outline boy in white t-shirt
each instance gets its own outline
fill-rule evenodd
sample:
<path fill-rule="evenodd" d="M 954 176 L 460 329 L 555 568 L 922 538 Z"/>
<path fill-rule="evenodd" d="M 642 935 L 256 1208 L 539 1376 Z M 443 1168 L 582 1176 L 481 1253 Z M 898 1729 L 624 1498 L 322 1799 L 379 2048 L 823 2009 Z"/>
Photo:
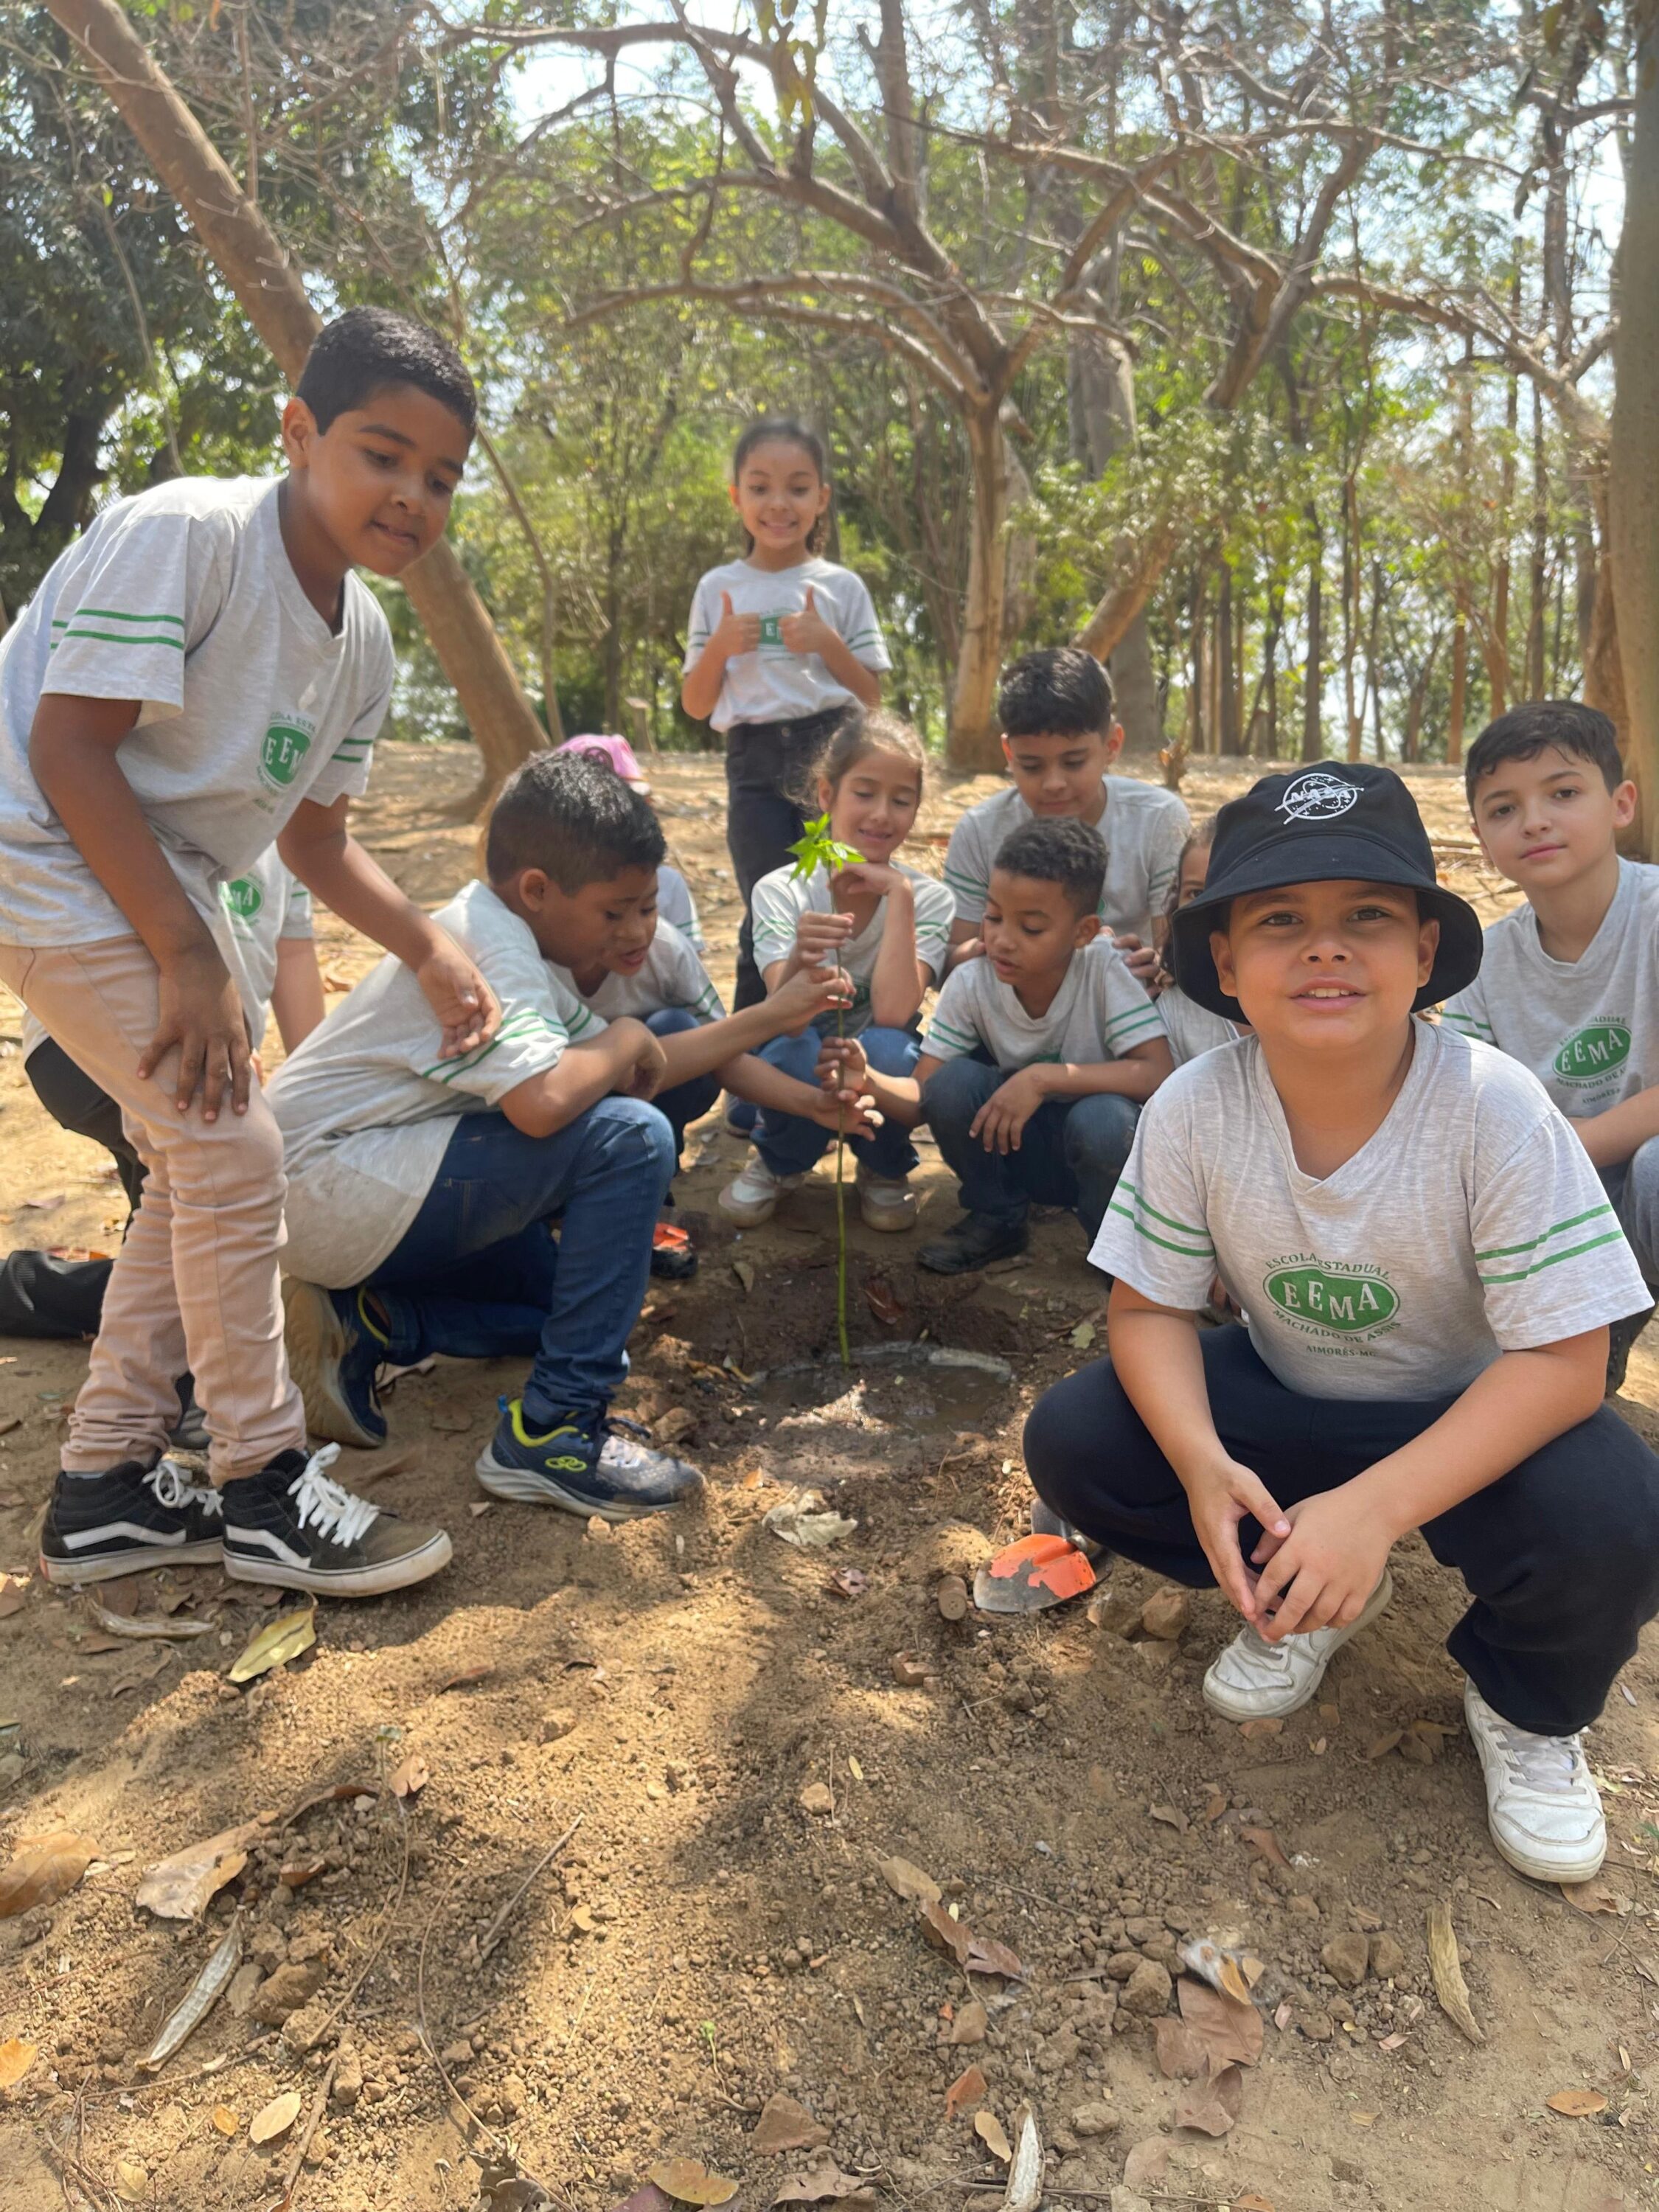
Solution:
<path fill-rule="evenodd" d="M 1527 902 L 1487 927 L 1480 975 L 1444 1007 L 1447 1023 L 1528 1066 L 1573 1127 L 1608 1193 L 1649 1289 L 1641 1308 L 1613 1327 L 1607 1381 L 1610 1394 L 1622 1385 L 1630 1348 L 1659 1298 L 1659 869 L 1620 859 L 1615 841 L 1634 817 L 1637 787 L 1626 777 L 1612 721 L 1579 702 L 1544 701 L 1522 705 L 1489 725 L 1470 749 L 1464 770 L 1473 824 L 1489 862 L 1524 892 Z"/>
<path fill-rule="evenodd" d="M 1601 1864 L 1606 1827 L 1580 1742 L 1659 1601 L 1659 1460 L 1601 1401 L 1607 1328 L 1641 1294 L 1641 1277 L 1583 1150 L 1533 1076 L 1490 1048 L 1412 1017 L 1474 979 L 1481 935 L 1474 911 L 1437 884 L 1428 838 L 1404 783 L 1385 769 L 1330 763 L 1267 778 L 1221 811 L 1206 892 L 1174 917 L 1176 975 L 1191 998 L 1254 1031 L 1180 1068 L 1142 1114 L 1134 1151 L 1092 1255 L 1113 1276 L 1110 1354 L 1048 1391 L 1027 1423 L 1025 1457 L 1041 1499 L 1071 1528 L 1182 1583 L 1218 1583 L 1247 1624 L 1205 1677 L 1206 1701 L 1237 1722 L 1291 1713 L 1315 1696 L 1333 1653 L 1389 1602 L 1391 1546 L 1414 1528 L 1471 1596 L 1448 1648 L 1467 1673 L 1465 1712 L 1485 1773 L 1492 1835 L 1510 1863 L 1537 1880 L 1583 1881 Z M 1248 1323 L 1200 1334 L 1194 1322 L 1218 1272 Z"/>
<path fill-rule="evenodd" d="M 0 646 L 0 976 L 121 1110 L 149 1174 L 112 1272 L 87 1382 L 77 1399 L 40 1542 L 44 1573 L 58 1583 L 105 1579 L 150 1562 L 221 1562 L 233 1577 L 338 1595 L 367 1595 L 422 1579 L 448 1561 L 448 1537 L 347 1496 L 307 1451 L 302 1408 L 283 1362 L 276 1267 L 283 1193 L 281 1137 L 252 1072 L 252 1048 L 220 892 L 276 844 L 287 866 L 344 920 L 409 961 L 441 1030 L 441 1054 L 460 1055 L 489 1041 L 496 1012 L 473 962 L 386 877 L 348 834 L 349 802 L 363 790 L 394 672 L 387 621 L 354 568 L 398 576 L 440 538 L 470 447 L 477 398 L 459 356 L 432 331 L 386 309 L 354 309 L 321 331 L 282 420 L 287 475 L 267 481 L 184 478 L 109 504 L 57 562 Z M 207 1416 L 212 1489 L 193 1485 L 162 1455 L 186 1365 Z"/>
<path fill-rule="evenodd" d="M 1061 647 L 1028 653 L 1005 672 L 999 691 L 999 712 L 1012 786 L 963 814 L 950 838 L 943 873 L 955 899 L 951 965 L 978 955 L 982 948 L 981 928 L 994 857 L 1011 832 L 1033 821 L 1076 818 L 1097 830 L 1108 854 L 1098 913 L 1142 981 L 1149 980 L 1156 966 L 1152 922 L 1165 911 L 1190 819 L 1176 793 L 1109 772 L 1124 744 L 1124 732 L 1115 718 L 1109 679 L 1103 665 L 1081 647 Z"/>
<path fill-rule="evenodd" d="M 983 920 L 985 954 L 953 971 L 939 994 L 912 1078 L 867 1077 L 878 1108 L 902 1126 L 925 1119 L 958 1184 L 963 1218 L 918 1253 L 919 1264 L 941 1274 L 969 1272 L 1025 1249 L 1031 1203 L 1068 1206 L 1093 1241 L 1129 1153 L 1139 1106 L 1173 1068 L 1158 1011 L 1101 929 L 1097 910 L 1106 858 L 1098 833 L 1077 821 L 1035 822 L 1012 833 L 994 858 Z M 822 1066 L 864 1076 L 862 1060 L 830 1041 Z"/>
<path fill-rule="evenodd" d="M 434 1352 L 457 1358 L 529 1357 L 532 1370 L 476 1464 L 480 1482 L 495 1495 L 616 1521 L 668 1508 L 702 1487 L 696 1470 L 647 1444 L 610 1414 L 648 1278 L 655 1223 L 677 1163 L 669 1123 L 653 1103 L 680 1036 L 661 1044 L 626 1004 L 631 984 L 622 971 L 649 936 L 664 837 L 653 812 L 609 767 L 586 757 L 535 755 L 503 786 L 486 834 L 487 883 L 470 884 L 439 917 L 476 959 L 503 1011 L 495 1037 L 458 1061 L 441 1059 L 437 1024 L 406 966 L 384 960 L 273 1078 L 270 1093 L 288 1153 L 288 1334 L 312 1429 L 340 1443 L 372 1446 L 386 1434 L 374 1387 L 379 1364 L 412 1365 Z M 839 987 L 828 971 L 801 980 L 794 1011 L 803 1024 Z M 605 1016 L 581 1002 L 568 977 L 615 969 Z"/>

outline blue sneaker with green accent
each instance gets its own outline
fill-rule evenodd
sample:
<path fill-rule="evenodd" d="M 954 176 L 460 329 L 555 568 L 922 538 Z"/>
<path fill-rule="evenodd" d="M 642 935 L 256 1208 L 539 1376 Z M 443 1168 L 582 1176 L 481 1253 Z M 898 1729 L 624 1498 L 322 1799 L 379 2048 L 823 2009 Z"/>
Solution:
<path fill-rule="evenodd" d="M 302 1397 L 308 1431 L 313 1437 L 368 1449 L 385 1443 L 388 1431 L 374 1382 L 377 1369 L 386 1358 L 391 1339 L 375 1316 L 365 1289 L 332 1290 L 291 1278 L 284 1281 L 285 1336 L 289 1367 Z"/>
<path fill-rule="evenodd" d="M 478 1480 L 492 1495 L 507 1499 L 554 1506 L 576 1515 L 616 1522 L 667 1510 L 701 1492 L 704 1480 L 696 1468 L 643 1442 L 648 1433 L 636 1424 L 600 1413 L 562 1416 L 544 1433 L 532 1432 L 526 1423 L 522 1399 L 501 1399 L 501 1417 L 490 1444 L 475 1464 Z"/>

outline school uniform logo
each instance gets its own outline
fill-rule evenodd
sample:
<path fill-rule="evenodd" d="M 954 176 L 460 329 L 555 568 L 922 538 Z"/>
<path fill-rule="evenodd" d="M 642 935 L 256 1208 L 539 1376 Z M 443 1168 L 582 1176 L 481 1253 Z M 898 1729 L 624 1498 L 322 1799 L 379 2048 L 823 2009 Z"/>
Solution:
<path fill-rule="evenodd" d="M 1626 1061 L 1632 1048 L 1632 1034 L 1627 1024 L 1604 1017 L 1591 1023 L 1568 1037 L 1557 1051 L 1552 1064 L 1554 1073 L 1564 1083 L 1581 1086 L 1596 1085 Z"/>
<path fill-rule="evenodd" d="M 261 911 L 264 902 L 264 895 L 258 881 L 245 877 L 228 882 L 222 888 L 220 899 L 227 910 L 234 918 L 251 922 Z"/>
<path fill-rule="evenodd" d="M 783 642 L 781 636 L 781 623 L 785 617 L 781 611 L 762 614 L 760 620 L 759 642 L 761 646 L 781 647 Z"/>
<path fill-rule="evenodd" d="M 292 786 L 312 744 L 314 729 L 295 718 L 272 721 L 263 738 L 259 765 L 260 778 L 272 789 L 283 792 Z"/>
<path fill-rule="evenodd" d="M 1330 1267 L 1305 1255 L 1271 1267 L 1264 1279 L 1265 1293 L 1279 1312 L 1305 1332 L 1358 1340 L 1383 1332 L 1395 1322 L 1400 1306 L 1399 1295 L 1378 1271 L 1362 1267 Z"/>
<path fill-rule="evenodd" d="M 1346 813 L 1360 799 L 1363 787 L 1328 770 L 1316 769 L 1296 778 L 1286 789 L 1277 807 L 1289 823 L 1325 823 Z"/>

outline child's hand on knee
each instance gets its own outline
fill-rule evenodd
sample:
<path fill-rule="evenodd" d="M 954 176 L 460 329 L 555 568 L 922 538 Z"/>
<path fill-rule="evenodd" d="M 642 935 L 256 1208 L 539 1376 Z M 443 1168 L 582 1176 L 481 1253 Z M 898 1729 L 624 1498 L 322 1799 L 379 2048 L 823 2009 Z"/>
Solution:
<path fill-rule="evenodd" d="M 1047 1096 L 1041 1068 L 1035 1066 L 1018 1072 L 998 1089 L 976 1114 L 969 1127 L 969 1138 L 979 1138 L 987 1151 L 1005 1154 L 1019 1150 L 1024 1127 Z"/>
<path fill-rule="evenodd" d="M 1396 1532 L 1368 1495 L 1349 1483 L 1290 1507 L 1285 1518 L 1291 1524 L 1288 1536 L 1265 1534 L 1252 1556 L 1261 1569 L 1255 1595 L 1263 1617 L 1260 1632 L 1270 1641 L 1328 1627 L 1349 1626 L 1359 1617 L 1382 1577 Z"/>
<path fill-rule="evenodd" d="M 1246 1518 L 1255 1518 L 1264 1531 L 1263 1544 L 1285 1541 L 1291 1533 L 1291 1523 L 1253 1470 L 1224 1455 L 1192 1472 L 1177 1470 L 1186 1492 L 1195 1532 L 1220 1589 L 1245 1620 L 1260 1626 L 1262 1619 L 1255 1577 L 1243 1557 L 1238 1537 L 1239 1527 Z"/>
<path fill-rule="evenodd" d="M 798 969 L 771 994 L 771 1006 L 780 1017 L 787 1016 L 781 1034 L 799 1035 L 823 1015 L 851 1006 L 854 994 L 852 980 L 844 970 L 825 965 Z"/>

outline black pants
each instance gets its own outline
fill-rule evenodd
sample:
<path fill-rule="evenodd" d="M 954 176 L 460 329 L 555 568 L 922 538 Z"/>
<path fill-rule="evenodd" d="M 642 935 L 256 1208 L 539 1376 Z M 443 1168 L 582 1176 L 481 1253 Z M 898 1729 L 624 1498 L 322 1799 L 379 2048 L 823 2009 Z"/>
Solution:
<path fill-rule="evenodd" d="M 1541 1734 L 1570 1735 L 1593 1721 L 1659 1602 L 1659 1458 L 1606 1406 L 1421 1530 L 1435 1559 L 1461 1573 L 1473 1601 L 1446 1645 L 1494 1710 L 1516 1725 Z M 1077 1528 L 1131 1559 L 1188 1586 L 1211 1586 L 1215 1579 L 1194 1534 L 1185 1492 L 1104 1358 L 1056 1384 L 1035 1406 L 1024 1431 L 1026 1464 L 1040 1497 Z M 1286 1390 L 1258 1357 L 1243 1327 L 1231 1326 L 1202 1335 L 1203 1362 L 1215 1426 L 1228 1453 L 1257 1472 L 1281 1507 L 1337 1487 L 1428 1428 L 1455 1401 L 1320 1400 Z M 1239 1534 L 1247 1558 L 1261 1532 L 1247 1519 Z"/>
<path fill-rule="evenodd" d="M 0 1334 L 57 1338 L 96 1335 L 111 1266 L 107 1260 L 64 1261 L 41 1250 L 21 1249 L 0 1261 Z M 119 1108 L 52 1038 L 45 1038 L 30 1054 L 25 1071 L 41 1105 L 64 1130 L 101 1145 L 114 1158 L 130 1208 L 136 1207 L 144 1179 L 145 1169 L 124 1131 Z"/>
<path fill-rule="evenodd" d="M 767 994 L 754 957 L 750 902 L 756 883 L 788 861 L 790 846 L 802 836 L 807 817 L 805 781 L 816 757 L 842 717 L 842 708 L 796 720 L 738 723 L 726 732 L 727 843 L 744 910 L 738 939 L 734 1012 L 760 1003 Z"/>

